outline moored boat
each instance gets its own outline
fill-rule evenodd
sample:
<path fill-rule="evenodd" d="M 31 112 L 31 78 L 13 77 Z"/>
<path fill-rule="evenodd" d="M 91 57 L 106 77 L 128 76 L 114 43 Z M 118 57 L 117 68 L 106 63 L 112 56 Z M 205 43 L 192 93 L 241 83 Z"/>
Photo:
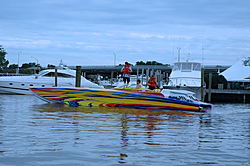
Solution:
<path fill-rule="evenodd" d="M 47 69 L 42 71 L 38 74 L 27 76 L 1 76 L 0 79 L 0 94 L 14 94 L 31 95 L 30 90 L 29 92 L 29 87 L 33 86 L 36 87 L 53 87 L 55 84 L 55 69 Z M 76 71 L 68 68 L 64 67 L 62 62 L 61 62 L 59 67 L 57 70 L 57 79 L 58 84 L 57 86 L 63 87 L 67 86 L 68 87 L 73 87 L 75 86 L 76 78 Z M 82 76 L 81 77 L 81 87 L 90 88 L 105 88 L 102 86 L 100 86 L 86 79 Z"/>
<path fill-rule="evenodd" d="M 174 63 L 173 70 L 172 68 L 172 72 L 170 75 L 168 84 L 163 86 L 164 89 L 172 89 L 185 90 L 194 92 L 196 97 L 199 99 L 201 99 L 201 93 L 205 93 L 203 92 L 201 92 L 201 63 L 195 62 L 190 62 L 186 61 L 188 62 L 180 62 Z M 205 90 L 205 85 L 204 88 Z"/>
<path fill-rule="evenodd" d="M 157 92 L 147 89 L 143 88 L 139 89 L 127 88 L 103 89 L 84 88 L 68 87 L 70 88 L 54 87 L 30 87 L 30 91 L 31 91 L 39 98 L 47 102 L 54 103 L 54 102 L 59 103 L 67 104 L 71 106 L 87 106 L 94 107 L 92 106 L 105 107 L 115 107 L 130 108 L 151 109 L 174 110 L 196 111 L 200 111 L 206 109 L 211 109 L 212 105 L 207 103 L 201 102 L 193 98 L 189 97 L 187 93 L 174 93 L 169 90 L 165 89 L 161 92 Z"/>

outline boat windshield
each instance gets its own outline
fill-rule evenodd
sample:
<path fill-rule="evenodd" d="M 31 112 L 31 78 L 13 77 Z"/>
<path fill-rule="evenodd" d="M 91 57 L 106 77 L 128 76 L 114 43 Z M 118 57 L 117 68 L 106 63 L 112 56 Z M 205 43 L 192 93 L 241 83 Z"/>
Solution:
<path fill-rule="evenodd" d="M 65 73 L 57 73 L 57 77 L 68 78 L 74 78 L 76 77 Z M 55 77 L 55 72 L 50 72 L 44 75 L 42 76 L 45 77 Z"/>
<path fill-rule="evenodd" d="M 38 76 L 47 77 L 55 77 L 55 72 L 51 71 L 49 71 L 43 70 L 45 71 L 41 71 Z M 66 78 L 75 78 L 75 76 L 65 73 L 62 73 L 58 72 L 57 75 L 57 77 Z"/>
<path fill-rule="evenodd" d="M 42 76 L 49 72 L 50 71 L 42 70 L 44 71 L 40 71 L 38 75 L 38 76 Z"/>
<path fill-rule="evenodd" d="M 201 69 L 201 65 L 200 63 L 186 62 L 177 62 L 179 63 L 175 63 L 173 69 L 174 71 L 178 70 L 183 71 L 189 71 L 191 72 L 192 70 L 196 71 L 200 71 Z"/>
<path fill-rule="evenodd" d="M 182 71 L 191 71 L 192 69 L 192 64 L 190 63 L 183 63 L 182 66 Z"/>

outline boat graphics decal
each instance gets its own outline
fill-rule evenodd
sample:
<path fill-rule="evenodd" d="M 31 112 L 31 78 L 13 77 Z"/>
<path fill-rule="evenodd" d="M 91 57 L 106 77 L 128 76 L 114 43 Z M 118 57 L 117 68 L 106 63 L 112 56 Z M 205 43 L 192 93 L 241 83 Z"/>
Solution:
<path fill-rule="evenodd" d="M 177 100 L 178 99 L 165 98 L 161 93 L 152 91 L 147 89 L 140 89 L 138 90 L 126 88 L 128 89 L 100 89 L 78 88 L 62 88 L 56 87 L 50 88 L 46 87 L 42 88 L 30 87 L 30 90 L 45 101 L 54 101 L 54 102 L 67 104 L 71 106 L 87 106 L 112 107 L 135 108 L 140 108 L 161 109 L 180 110 L 184 110 L 199 111 L 199 104 L 196 103 Z"/>

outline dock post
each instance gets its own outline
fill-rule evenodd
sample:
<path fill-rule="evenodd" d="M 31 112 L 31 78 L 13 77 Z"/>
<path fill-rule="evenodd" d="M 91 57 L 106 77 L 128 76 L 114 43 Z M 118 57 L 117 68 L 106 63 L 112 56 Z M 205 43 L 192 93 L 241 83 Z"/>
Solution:
<path fill-rule="evenodd" d="M 201 68 L 201 101 L 204 101 L 204 68 Z"/>
<path fill-rule="evenodd" d="M 245 105 L 246 99 L 246 94 L 244 92 L 243 97 L 243 102 Z"/>
<path fill-rule="evenodd" d="M 149 67 L 146 71 L 146 85 L 149 78 Z"/>
<path fill-rule="evenodd" d="M 58 77 L 57 73 L 57 69 L 55 69 L 55 87 L 57 87 L 57 75 Z"/>
<path fill-rule="evenodd" d="M 113 79 L 114 71 L 111 71 L 111 86 L 113 83 Z"/>
<path fill-rule="evenodd" d="M 211 94 L 212 80 L 212 73 L 209 73 L 209 89 L 208 98 L 208 102 L 211 102 Z"/>
<path fill-rule="evenodd" d="M 81 66 L 76 66 L 76 80 L 75 87 L 80 87 L 81 85 Z"/>
<path fill-rule="evenodd" d="M 141 85 L 143 85 L 143 80 L 144 72 L 144 68 L 142 68 L 141 79 Z"/>
<path fill-rule="evenodd" d="M 137 66 L 137 80 L 139 76 L 139 68 Z"/>

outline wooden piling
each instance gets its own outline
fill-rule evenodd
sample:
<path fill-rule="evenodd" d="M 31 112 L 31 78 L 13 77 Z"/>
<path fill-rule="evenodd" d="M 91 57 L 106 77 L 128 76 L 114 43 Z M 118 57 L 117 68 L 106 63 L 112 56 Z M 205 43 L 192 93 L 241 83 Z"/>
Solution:
<path fill-rule="evenodd" d="M 57 69 L 55 69 L 55 86 L 56 88 L 58 84 L 56 83 L 58 83 L 57 80 L 58 82 L 57 78 L 58 74 L 57 73 Z"/>
<path fill-rule="evenodd" d="M 212 73 L 209 73 L 209 89 L 208 98 L 208 102 L 211 102 L 211 94 L 212 80 Z"/>
<path fill-rule="evenodd" d="M 148 81 L 149 77 L 149 67 L 146 71 L 146 83 Z"/>
<path fill-rule="evenodd" d="M 150 78 L 154 73 L 154 69 L 152 69 L 149 76 Z"/>
<path fill-rule="evenodd" d="M 144 68 L 142 68 L 141 79 L 141 85 L 143 85 L 144 79 L 143 81 L 144 72 Z"/>
<path fill-rule="evenodd" d="M 137 66 L 137 80 L 139 76 L 139 68 Z"/>
<path fill-rule="evenodd" d="M 146 79 L 145 84 L 147 87 L 147 82 L 149 78 L 149 67 L 146 71 Z"/>
<path fill-rule="evenodd" d="M 111 86 L 113 83 L 113 79 L 114 71 L 111 71 Z"/>
<path fill-rule="evenodd" d="M 201 68 L 201 101 L 204 101 L 204 68 Z"/>
<path fill-rule="evenodd" d="M 81 87 L 81 66 L 76 66 L 76 80 L 75 87 Z"/>

